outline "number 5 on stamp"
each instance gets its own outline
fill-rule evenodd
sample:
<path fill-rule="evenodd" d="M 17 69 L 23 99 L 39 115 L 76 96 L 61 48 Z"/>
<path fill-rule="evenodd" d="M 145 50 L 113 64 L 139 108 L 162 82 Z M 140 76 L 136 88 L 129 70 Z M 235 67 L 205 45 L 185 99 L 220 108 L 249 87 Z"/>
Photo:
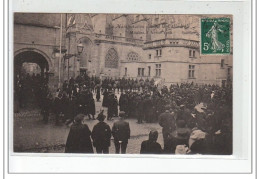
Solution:
<path fill-rule="evenodd" d="M 230 18 L 203 18 L 205 19 L 201 19 L 201 44 L 200 42 L 201 48 L 201 54 L 230 54 Z"/>

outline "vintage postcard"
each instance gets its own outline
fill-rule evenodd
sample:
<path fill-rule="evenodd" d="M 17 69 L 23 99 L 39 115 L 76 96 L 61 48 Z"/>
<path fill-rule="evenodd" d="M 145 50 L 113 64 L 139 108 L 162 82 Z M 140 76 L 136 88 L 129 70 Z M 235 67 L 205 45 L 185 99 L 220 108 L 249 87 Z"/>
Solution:
<path fill-rule="evenodd" d="M 123 154 L 192 155 L 196 154 L 209 155 L 233 155 L 233 115 L 232 110 L 233 88 L 233 16 L 225 14 L 212 15 L 174 14 L 133 14 L 53 13 L 14 13 L 13 26 L 13 68 L 14 115 L 13 126 L 13 153 L 72 153 Z"/>

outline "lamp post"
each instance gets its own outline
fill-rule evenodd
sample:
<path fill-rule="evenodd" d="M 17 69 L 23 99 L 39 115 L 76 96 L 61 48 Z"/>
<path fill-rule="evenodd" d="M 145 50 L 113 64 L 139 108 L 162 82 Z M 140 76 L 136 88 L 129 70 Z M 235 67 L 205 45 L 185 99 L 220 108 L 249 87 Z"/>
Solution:
<path fill-rule="evenodd" d="M 72 57 L 76 57 L 80 55 L 83 51 L 84 48 L 83 43 L 82 45 L 81 43 L 77 45 L 77 53 L 73 54 L 65 54 L 64 57 L 64 63 L 67 58 L 68 62 L 68 67 L 67 65 L 68 71 L 68 81 L 69 79 L 69 59 Z"/>
<path fill-rule="evenodd" d="M 68 80 L 69 78 L 69 59 L 72 57 L 76 57 L 80 55 L 83 51 L 84 47 L 83 44 L 79 43 L 77 46 L 77 53 L 73 54 L 66 54 L 67 49 L 66 51 L 66 49 L 59 50 L 55 48 L 54 49 L 53 53 L 55 54 L 55 57 L 59 56 L 59 58 L 62 58 L 63 56 L 64 60 L 64 63 L 67 58 L 68 60 Z M 59 61 L 59 88 L 60 86 L 60 60 Z M 65 55 L 62 56 L 61 53 Z"/>
<path fill-rule="evenodd" d="M 77 45 L 77 52 L 79 53 L 71 54 L 64 54 L 64 59 L 68 59 L 74 56 L 76 56 L 80 55 L 83 51 L 84 48 L 83 43 L 82 45 L 81 43 Z"/>

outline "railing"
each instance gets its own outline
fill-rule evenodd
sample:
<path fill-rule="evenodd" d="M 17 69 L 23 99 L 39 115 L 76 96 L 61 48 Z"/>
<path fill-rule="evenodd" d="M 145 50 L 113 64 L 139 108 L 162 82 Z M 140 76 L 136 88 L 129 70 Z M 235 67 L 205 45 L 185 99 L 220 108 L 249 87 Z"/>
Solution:
<path fill-rule="evenodd" d="M 145 43 L 144 46 L 144 48 L 154 48 L 163 46 L 167 45 L 165 46 L 183 46 L 195 48 L 199 48 L 199 43 L 200 42 L 191 40 L 183 39 L 161 39 L 163 40 L 159 40 Z"/>

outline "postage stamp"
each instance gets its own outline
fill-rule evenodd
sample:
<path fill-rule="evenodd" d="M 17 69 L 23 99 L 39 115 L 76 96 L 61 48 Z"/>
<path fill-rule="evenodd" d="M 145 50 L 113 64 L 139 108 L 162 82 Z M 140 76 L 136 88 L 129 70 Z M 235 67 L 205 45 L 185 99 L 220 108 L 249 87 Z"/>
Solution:
<path fill-rule="evenodd" d="M 230 18 L 203 18 L 205 19 L 201 19 L 201 54 L 230 54 Z"/>

